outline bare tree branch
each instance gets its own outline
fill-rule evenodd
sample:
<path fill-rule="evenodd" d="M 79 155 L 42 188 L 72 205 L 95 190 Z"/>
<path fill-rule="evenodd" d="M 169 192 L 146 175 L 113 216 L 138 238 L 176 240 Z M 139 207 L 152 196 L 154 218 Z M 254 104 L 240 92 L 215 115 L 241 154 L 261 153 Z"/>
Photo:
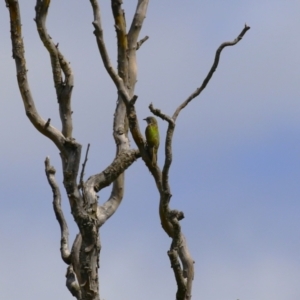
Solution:
<path fill-rule="evenodd" d="M 160 191 L 160 200 L 159 211 L 161 223 L 164 230 L 173 240 L 170 251 L 168 253 L 177 283 L 178 288 L 176 296 L 176 300 L 187 300 L 191 299 L 192 283 L 194 276 L 194 262 L 188 250 L 186 240 L 184 236 L 181 232 L 179 221 L 184 215 L 175 211 L 170 211 L 169 204 L 172 195 L 169 184 L 169 171 L 172 161 L 172 140 L 175 127 L 175 122 L 181 110 L 194 98 L 198 96 L 208 83 L 216 69 L 218 65 L 221 52 L 226 46 L 233 46 L 239 42 L 250 27 L 249 28 L 246 24 L 245 27 L 238 37 L 232 42 L 226 42 L 221 45 L 216 52 L 214 63 L 202 84 L 190 97 L 177 108 L 172 118 L 162 113 L 159 109 L 155 109 L 151 103 L 149 107 L 150 111 L 155 115 L 168 122 L 168 126 L 165 144 L 165 161 L 161 177 L 162 177 L 162 188 Z M 180 265 L 177 254 L 178 254 L 182 265 Z M 153 171 L 149 169 L 151 173 Z"/>
<path fill-rule="evenodd" d="M 171 244 L 170 250 L 168 251 L 168 255 L 170 259 L 171 265 L 173 269 L 177 284 L 178 288 L 176 295 L 176 299 L 185 299 L 185 294 L 187 289 L 185 280 L 178 256 L 179 249 L 181 246 L 181 227 L 177 218 L 176 214 L 170 212 L 169 214 L 170 220 L 174 229 L 174 235 L 173 240 Z"/>
<path fill-rule="evenodd" d="M 165 161 L 162 174 L 163 186 L 165 191 L 170 191 L 169 185 L 168 182 L 169 174 L 168 176 L 170 165 L 171 167 L 172 159 L 172 141 L 173 135 L 175 128 L 175 121 L 169 116 L 162 113 L 159 109 L 155 109 L 151 103 L 149 106 L 150 111 L 155 115 L 159 117 L 163 120 L 167 121 L 169 125 L 168 126 L 165 144 Z"/>
<path fill-rule="evenodd" d="M 136 50 L 137 50 L 141 47 L 143 43 L 149 39 L 149 36 L 146 36 L 138 42 L 137 43 Z"/>
<path fill-rule="evenodd" d="M 50 0 L 37 0 L 36 7 L 35 6 L 36 13 L 36 17 L 35 19 L 40 38 L 44 45 L 48 51 L 50 56 L 53 75 L 53 78 L 59 105 L 60 116 L 62 124 L 62 131 L 63 135 L 67 138 L 72 138 L 72 120 L 71 97 L 74 83 L 73 74 L 72 70 L 69 64 L 61 53 L 58 48 L 58 44 L 55 45 L 47 31 L 46 26 L 46 21 L 48 9 L 50 4 Z M 62 75 L 63 71 L 65 79 L 63 81 Z"/>
<path fill-rule="evenodd" d="M 122 8 L 122 1 L 116 0 L 111 0 L 111 5 L 114 18 L 115 22 L 115 28 L 117 36 L 118 56 L 118 75 L 122 78 L 125 85 L 127 85 L 128 79 L 128 61 L 126 56 L 127 54 L 127 49 L 128 47 L 127 42 L 126 25 L 125 14 L 123 9 Z"/>
<path fill-rule="evenodd" d="M 50 159 L 47 157 L 45 160 L 45 170 L 47 178 L 53 194 L 53 208 L 61 230 L 61 243 L 60 241 L 61 246 L 60 250 L 61 252 L 61 256 L 64 262 L 69 265 L 71 262 L 71 256 L 68 243 L 69 237 L 69 233 L 68 228 L 63 212 L 61 208 L 61 195 L 60 190 L 57 184 L 55 179 L 55 175 L 56 171 L 54 167 L 50 165 Z"/>
<path fill-rule="evenodd" d="M 125 18 L 125 14 L 122 8 L 122 1 L 118 1 L 112 0 L 111 3 L 112 11 L 115 22 L 115 28 L 117 36 L 117 48 L 118 74 L 126 86 L 128 82 L 128 71 L 127 48 L 126 22 Z M 121 95 L 118 94 L 117 104 L 114 116 L 113 130 L 113 134 L 116 145 L 117 152 L 116 157 L 121 153 L 130 149 L 130 144 L 128 136 L 128 122 L 126 110 L 126 106 Z M 112 216 L 122 202 L 124 195 L 125 173 L 123 172 L 114 180 L 110 197 L 103 205 L 98 208 L 100 224 L 103 224 L 106 220 Z"/>
<path fill-rule="evenodd" d="M 180 112 L 183 108 L 189 104 L 189 102 L 199 95 L 205 88 L 210 80 L 212 78 L 213 74 L 217 68 L 222 50 L 226 47 L 235 45 L 242 39 L 245 34 L 250 28 L 250 27 L 245 24 L 244 28 L 239 35 L 234 41 L 230 42 L 225 42 L 220 45 L 216 52 L 214 61 L 212 66 L 201 86 L 194 91 L 176 110 L 173 116 L 175 122 Z"/>
<path fill-rule="evenodd" d="M 176 300 L 191 300 L 192 282 L 194 278 L 194 271 L 193 260 L 189 252 L 185 237 L 181 232 L 181 228 L 178 221 L 184 217 L 182 212 L 174 211 L 176 210 L 171 211 L 169 205 L 171 197 L 171 192 L 169 182 L 169 171 L 172 160 L 172 139 L 175 127 L 175 123 L 173 119 L 160 111 L 159 109 L 155 109 L 151 103 L 149 108 L 153 114 L 168 122 L 168 126 L 165 144 L 165 161 L 163 171 L 157 170 L 161 174 L 162 184 L 159 190 L 160 195 L 159 210 L 159 214 L 162 227 L 168 236 L 172 238 L 172 242 L 170 250 L 168 253 L 174 273 L 178 288 L 176 295 Z M 181 264 L 177 261 L 179 256 Z M 149 171 L 153 174 L 151 170 Z"/>
<path fill-rule="evenodd" d="M 79 186 L 82 190 L 83 184 L 84 186 L 84 182 L 83 180 L 85 167 L 88 159 L 88 154 L 90 146 L 90 144 L 88 144 L 86 152 L 85 159 L 82 165 L 82 170 L 80 175 Z"/>
<path fill-rule="evenodd" d="M 61 155 L 64 175 L 64 185 L 70 202 L 71 210 L 80 232 L 75 239 L 71 253 L 68 248 L 68 229 L 61 208 L 61 195 L 55 179 L 55 169 L 51 167 L 48 157 L 45 162 L 46 175 L 53 192 L 55 213 L 61 228 L 61 254 L 64 261 L 69 265 L 66 276 L 68 289 L 77 299 L 94 300 L 99 300 L 99 289 L 98 278 L 99 258 L 101 246 L 99 236 L 99 229 L 112 214 L 116 211 L 122 200 L 124 192 L 124 172 L 135 160 L 141 156 L 154 177 L 160 196 L 159 212 L 163 229 L 172 239 L 172 244 L 168 253 L 174 273 L 178 287 L 176 298 L 180 300 L 190 300 L 194 273 L 193 261 L 179 223 L 183 216 L 182 212 L 170 210 L 171 189 L 169 183 L 169 172 L 172 161 L 172 141 L 176 120 L 180 112 L 193 99 L 198 96 L 207 85 L 217 68 L 222 50 L 228 46 L 232 46 L 238 43 L 250 28 L 246 25 L 238 37 L 232 42 L 225 42 L 217 49 L 213 65 L 201 86 L 184 101 L 176 110 L 172 118 L 150 105 L 150 109 L 155 115 L 168 122 L 168 126 L 165 144 L 165 160 L 162 172 L 157 164 L 153 165 L 146 151 L 145 139 L 140 131 L 135 105 L 137 98 L 134 93 L 137 76 L 136 51 L 148 38 L 147 36 L 138 42 L 138 37 L 144 21 L 149 0 L 138 0 L 136 11 L 127 35 L 125 18 L 121 0 L 111 0 L 112 9 L 117 36 L 118 54 L 118 64 L 117 71 L 113 68 L 104 42 L 99 5 L 97 0 L 90 0 L 93 9 L 94 19 L 93 24 L 94 32 L 103 63 L 108 73 L 115 84 L 118 91 L 118 100 L 114 118 L 114 136 L 117 148 L 116 159 L 102 172 L 92 176 L 84 183 L 83 178 L 87 155 L 83 164 L 79 187 L 77 182 L 81 153 L 81 145 L 72 138 L 71 97 L 73 86 L 73 74 L 69 64 L 52 40 L 46 30 L 46 19 L 50 0 L 37 0 L 36 9 L 36 23 L 40 37 L 50 56 L 54 82 L 59 106 L 62 129 L 62 133 L 50 125 L 51 118 L 45 121 L 38 115 L 28 86 L 26 64 L 24 54 L 19 8 L 17 0 L 5 0 L 10 12 L 11 22 L 11 34 L 13 49 L 13 56 L 16 63 L 18 82 L 27 115 L 35 127 L 54 142 L 61 151 Z M 98 191 L 114 182 L 111 196 L 102 206 L 98 205 Z M 140 150 L 130 150 L 128 135 L 128 125 L 137 146 Z"/>
<path fill-rule="evenodd" d="M 140 157 L 140 154 L 138 150 L 132 149 L 130 150 L 121 152 L 107 168 L 102 172 L 89 178 L 85 184 L 86 185 L 90 185 L 93 181 L 93 185 L 96 192 L 100 191 L 100 190 L 109 185 L 124 171 L 138 158 Z"/>
<path fill-rule="evenodd" d="M 55 213 L 60 224 L 62 233 L 61 244 L 62 259 L 70 266 L 67 273 L 67 285 L 73 295 L 75 296 L 77 284 L 75 280 L 76 275 L 82 298 L 86 300 L 99 300 L 99 287 L 98 278 L 99 258 L 101 246 L 99 236 L 99 227 L 115 212 L 123 197 L 124 185 L 124 172 L 140 155 L 138 150 L 130 150 L 125 121 L 126 115 L 126 107 L 123 103 L 122 99 L 130 100 L 122 79 L 120 81 L 123 93 L 117 106 L 114 124 L 114 134 L 118 148 L 116 158 L 110 166 L 103 172 L 92 177 L 95 185 L 89 190 L 91 179 L 87 180 L 87 187 L 81 194 L 77 181 L 81 155 L 81 145 L 72 138 L 72 121 L 65 113 L 72 110 L 70 102 L 73 83 L 73 75 L 68 63 L 58 49 L 58 45 L 54 45 L 46 29 L 46 18 L 50 0 L 37 0 L 36 11 L 36 22 L 40 37 L 50 55 L 54 82 L 60 107 L 60 113 L 63 126 L 63 134 L 50 124 L 51 118 L 45 121 L 38 115 L 28 86 L 23 42 L 21 34 L 21 24 L 18 0 L 7 0 L 6 3 L 10 12 L 13 53 L 16 63 L 19 86 L 26 112 L 34 126 L 41 132 L 53 140 L 60 150 L 63 171 L 64 185 L 70 204 L 71 210 L 80 232 L 73 245 L 71 253 L 68 249 L 67 230 L 67 225 L 64 220 L 60 205 L 61 199 L 60 193 L 54 177 L 55 170 L 47 159 L 45 163 L 47 177 L 53 192 Z M 97 197 L 96 192 L 112 183 L 114 182 L 111 198 L 101 207 L 97 207 Z M 86 158 L 80 179 L 81 185 L 85 186 L 83 179 L 84 167 L 86 163 Z M 93 213 L 94 207 L 97 215 Z"/>
<path fill-rule="evenodd" d="M 96 193 L 102 189 L 108 186 L 118 178 L 136 159 L 140 157 L 140 154 L 138 150 L 129 150 L 127 151 L 123 151 L 118 154 L 110 166 L 109 166 L 102 172 L 98 174 L 91 176 L 85 183 L 83 187 L 84 189 L 85 204 L 88 208 L 89 214 L 94 216 L 98 218 L 100 227 L 115 211 L 118 207 L 120 203 L 120 198 L 115 198 L 119 188 L 123 190 L 123 185 L 117 185 L 112 193 L 114 197 L 110 197 L 103 207 L 101 206 L 98 207 L 98 197 Z"/>
<path fill-rule="evenodd" d="M 133 22 L 132 23 L 130 31 L 127 36 L 128 42 L 125 39 L 125 19 L 124 14 L 121 8 L 121 2 L 119 1 L 112 0 L 112 7 L 115 20 L 115 27 L 117 32 L 118 44 L 118 67 L 122 69 L 119 72 L 120 76 L 116 72 L 112 67 L 106 48 L 103 37 L 103 31 L 101 23 L 100 11 L 100 7 L 97 0 L 90 0 L 93 10 L 94 16 L 94 20 L 93 24 L 95 28 L 94 34 L 95 34 L 100 54 L 104 65 L 108 73 L 115 84 L 119 94 L 119 101 L 123 100 L 126 106 L 129 123 L 133 137 L 142 155 L 145 154 L 145 142 L 139 128 L 134 106 L 137 96 L 133 96 L 133 92 L 136 79 L 136 58 L 135 54 L 136 50 L 136 44 L 137 40 L 147 8 L 148 0 L 139 1 L 137 7 Z M 128 60 L 128 70 L 125 70 L 126 66 L 126 62 L 123 62 L 125 51 L 127 48 L 127 42 L 129 48 L 127 52 Z M 120 77 L 122 73 L 129 81 L 126 88 L 126 82 Z M 123 73 L 127 71 L 129 75 L 128 76 Z"/>
<path fill-rule="evenodd" d="M 128 42 L 128 51 L 127 55 L 128 59 L 129 75 L 129 81 L 127 86 L 129 92 L 129 96 L 132 97 L 134 93 L 135 85 L 137 81 L 137 69 L 136 52 L 138 45 L 138 40 L 139 36 L 143 23 L 144 19 L 145 19 L 148 6 L 149 0 L 138 0 L 138 2 L 134 16 L 127 36 Z"/>
<path fill-rule="evenodd" d="M 103 37 L 103 31 L 102 27 L 100 11 L 100 7 L 97 0 L 90 0 L 93 10 L 94 20 L 92 23 L 95 29 L 94 34 L 95 34 L 98 47 L 104 66 L 106 69 L 111 78 L 115 84 L 118 90 L 122 91 L 122 94 L 126 97 L 124 98 L 129 99 L 127 92 L 125 88 L 124 83 L 122 79 L 117 73 L 113 67 L 110 60 L 106 47 Z"/>
<path fill-rule="evenodd" d="M 144 18 L 145 20 L 149 0 L 138 0 L 138 3 L 136 9 L 135 14 L 132 21 L 129 32 L 128 33 L 128 40 L 129 48 L 132 48 L 137 46 L 137 42 L 139 34 L 143 24 Z"/>
<path fill-rule="evenodd" d="M 184 236 L 181 231 L 181 227 L 179 221 L 184 217 L 182 212 L 174 210 L 169 212 L 169 219 L 172 224 L 173 228 L 173 240 L 170 249 L 168 253 L 170 259 L 171 265 L 173 269 L 177 284 L 178 290 L 177 288 L 176 299 L 179 300 L 186 300 L 191 299 L 192 283 L 194 276 L 194 262 L 188 250 L 186 240 Z M 180 263 L 178 258 L 180 258 L 181 264 Z"/>
<path fill-rule="evenodd" d="M 27 117 L 29 118 L 31 122 L 37 130 L 43 134 L 53 141 L 62 153 L 65 153 L 65 150 L 63 146 L 65 141 L 65 138 L 61 132 L 51 125 L 40 116 L 35 107 L 34 101 L 32 97 L 27 77 L 27 73 L 26 62 L 24 54 L 24 45 L 22 35 L 21 24 L 21 20 L 18 1 L 12 0 L 6 0 L 6 4 L 9 10 L 10 16 L 12 48 L 13 56 L 16 65 L 17 77 L 19 88 L 23 101 Z"/>
<path fill-rule="evenodd" d="M 164 120 L 168 122 L 168 126 L 166 138 L 165 143 L 165 161 L 163 169 L 161 173 L 162 183 L 162 187 L 160 193 L 161 197 L 160 198 L 159 213 L 162 227 L 169 237 L 173 237 L 174 235 L 173 231 L 173 227 L 168 217 L 170 209 L 169 208 L 169 203 L 172 195 L 171 194 L 169 183 L 169 169 L 171 165 L 172 161 L 172 139 L 175 127 L 175 123 L 172 118 L 167 115 L 162 113 L 161 110 L 154 108 L 152 102 L 149 106 L 150 111 L 155 115 Z"/>
<path fill-rule="evenodd" d="M 139 1 L 131 28 L 130 33 L 126 34 L 126 24 L 125 15 L 122 6 L 122 1 L 116 0 L 111 0 L 112 10 L 115 22 L 115 27 L 117 35 L 118 55 L 118 75 L 113 68 L 109 59 L 103 37 L 103 31 L 101 23 L 100 8 L 97 0 L 90 0 L 93 10 L 94 16 L 94 20 L 93 24 L 95 28 L 94 34 L 95 34 L 100 54 L 105 67 L 107 71 L 117 88 L 119 93 L 116 111 L 114 121 L 114 135 L 117 146 L 117 153 L 123 151 L 127 143 L 123 143 L 124 147 L 120 148 L 121 144 L 119 142 L 121 138 L 122 141 L 126 140 L 127 135 L 126 110 L 129 121 L 129 125 L 134 139 L 139 141 L 137 144 L 141 154 L 146 156 L 144 138 L 140 132 L 134 106 L 137 96 L 133 96 L 137 73 L 136 70 L 136 55 L 135 57 L 137 39 L 146 13 L 147 5 L 148 1 Z M 110 198 L 101 208 L 106 220 L 119 204 L 123 195 L 123 188 L 121 185 L 122 181 L 119 177 L 114 183 L 112 192 Z M 95 200 L 95 195 L 90 194 Z"/>

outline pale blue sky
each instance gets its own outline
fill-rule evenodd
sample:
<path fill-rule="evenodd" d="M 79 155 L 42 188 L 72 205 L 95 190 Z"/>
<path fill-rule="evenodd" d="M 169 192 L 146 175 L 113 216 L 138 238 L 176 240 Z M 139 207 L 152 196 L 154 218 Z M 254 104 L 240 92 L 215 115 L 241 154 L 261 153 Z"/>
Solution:
<path fill-rule="evenodd" d="M 299 1 L 262 0 L 246 1 L 174 1 L 151 1 L 141 36 L 151 36 L 138 52 L 139 75 L 136 90 L 138 97 L 137 108 L 140 121 L 149 114 L 149 102 L 171 115 L 178 105 L 199 86 L 211 66 L 216 49 L 222 42 L 235 39 L 246 22 L 251 28 L 240 43 L 223 51 L 219 67 L 203 94 L 182 111 L 178 119 L 173 143 L 174 161 L 171 171 L 172 207 L 183 210 L 186 217 L 181 223 L 193 257 L 196 262 L 193 299 L 218 300 L 300 300 L 300 184 L 300 97 L 299 80 L 300 76 Z M 37 132 L 26 118 L 17 85 L 14 62 L 11 58 L 8 12 L 3 1 L 0 11 L 0 98 L 2 102 L 0 113 L 0 138 L 3 144 L 0 160 L 1 175 L 0 228 L 1 247 L 0 254 L 0 294 L 2 299 L 73 299 L 65 287 L 65 266 L 59 255 L 59 227 L 52 209 L 52 195 L 44 173 L 44 159 L 48 154 L 57 170 L 57 179 L 61 183 L 62 179 L 58 152 L 52 143 Z M 128 169 L 124 201 L 118 211 L 101 229 L 102 248 L 100 266 L 100 283 L 101 299 L 153 299 L 162 300 L 175 298 L 175 282 L 167 255 L 170 241 L 160 227 L 158 216 L 158 195 L 153 180 L 141 160 Z M 100 171 L 109 164 L 116 152 L 112 136 L 112 120 L 117 92 L 103 68 L 92 31 L 92 13 L 89 1 L 53 1 L 49 12 L 48 27 L 49 32 L 71 64 L 75 75 L 73 98 L 74 136 L 84 147 L 91 142 L 90 154 L 85 177 Z M 23 32 L 30 84 L 37 108 L 45 119 L 50 118 L 55 126 L 60 127 L 48 55 L 40 41 L 33 21 L 35 0 L 21 0 Z M 105 37 L 112 61 L 116 62 L 115 35 L 109 2 L 101 1 Z M 73 239 L 77 231 L 64 194 L 63 205 Z M 133 13 L 136 2 L 132 0 L 125 6 L 128 26 Z M 104 201 L 110 192 L 109 188 L 100 194 L 100 201 Z M 166 124 L 159 122 L 162 138 L 165 134 Z M 159 163 L 163 162 L 163 147 L 159 153 Z"/>

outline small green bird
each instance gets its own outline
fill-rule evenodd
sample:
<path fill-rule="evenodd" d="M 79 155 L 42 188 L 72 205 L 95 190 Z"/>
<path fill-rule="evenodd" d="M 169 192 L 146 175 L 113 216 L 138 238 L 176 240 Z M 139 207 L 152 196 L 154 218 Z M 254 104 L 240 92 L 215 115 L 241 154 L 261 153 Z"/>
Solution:
<path fill-rule="evenodd" d="M 150 158 L 153 166 L 157 163 L 157 153 L 159 146 L 160 141 L 159 134 L 158 124 L 156 118 L 151 116 L 144 119 L 147 123 L 148 124 L 145 130 L 145 134 L 147 143 L 147 147 Z"/>

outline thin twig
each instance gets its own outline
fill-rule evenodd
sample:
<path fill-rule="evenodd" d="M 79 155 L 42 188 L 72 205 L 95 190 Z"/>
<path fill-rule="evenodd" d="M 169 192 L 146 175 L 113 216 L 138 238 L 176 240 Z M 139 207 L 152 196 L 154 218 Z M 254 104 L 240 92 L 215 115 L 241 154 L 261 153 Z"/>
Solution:
<path fill-rule="evenodd" d="M 138 42 L 137 41 L 136 50 L 137 50 L 141 47 L 143 43 L 149 39 L 149 36 L 145 36 L 145 37 Z"/>
<path fill-rule="evenodd" d="M 151 103 L 149 106 L 150 111 L 155 115 L 159 117 L 163 120 L 167 121 L 167 122 L 172 124 L 175 125 L 175 123 L 173 119 L 169 116 L 165 114 L 162 113 L 161 110 L 154 108 L 153 104 Z"/>
<path fill-rule="evenodd" d="M 45 126 L 44 124 L 45 128 L 49 126 L 51 121 L 51 118 L 49 118 L 45 124 Z"/>
<path fill-rule="evenodd" d="M 87 148 L 86 152 L 85 159 L 82 165 L 82 169 L 81 171 L 79 185 L 82 190 L 84 184 L 83 180 L 85 167 L 88 159 L 88 154 L 90 146 L 90 144 L 89 142 Z"/>
<path fill-rule="evenodd" d="M 210 80 L 212 78 L 213 74 L 217 68 L 222 50 L 226 47 L 228 46 L 232 46 L 238 43 L 249 29 L 251 28 L 245 24 L 245 27 L 235 40 L 231 42 L 225 42 L 220 45 L 216 52 L 214 61 L 212 66 L 201 86 L 194 91 L 176 110 L 173 116 L 174 121 L 176 120 L 181 110 L 189 104 L 189 102 L 199 95 L 205 88 Z"/>

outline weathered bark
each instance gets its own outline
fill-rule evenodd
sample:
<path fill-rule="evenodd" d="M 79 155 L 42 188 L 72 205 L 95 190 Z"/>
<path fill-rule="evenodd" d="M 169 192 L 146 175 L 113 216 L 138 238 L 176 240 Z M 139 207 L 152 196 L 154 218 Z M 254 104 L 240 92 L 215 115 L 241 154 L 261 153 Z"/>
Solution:
<path fill-rule="evenodd" d="M 17 78 L 20 92 L 22 97 L 25 110 L 27 116 L 35 128 L 44 135 L 53 141 L 62 153 L 66 152 L 65 151 L 63 146 L 65 139 L 64 135 L 57 129 L 53 127 L 50 123 L 50 118 L 47 122 L 40 116 L 36 109 L 29 85 L 28 83 L 27 74 L 26 62 L 24 54 L 24 46 L 22 37 L 21 22 L 18 1 L 6 0 L 6 4 L 9 10 L 10 15 L 11 33 L 12 47 L 13 57 L 15 61 L 16 67 Z"/>
<path fill-rule="evenodd" d="M 61 131 L 53 127 L 50 123 L 50 118 L 46 121 L 38 114 L 29 88 L 21 27 L 21 21 L 19 5 L 17 0 L 6 0 L 6 4 L 9 10 L 11 23 L 11 33 L 13 56 L 16 64 L 18 84 L 25 108 L 26 113 L 32 124 L 44 135 L 51 139 L 60 151 L 63 173 L 63 182 L 69 201 L 71 210 L 80 232 L 77 236 L 70 252 L 68 238 L 68 227 L 61 208 L 61 194 L 55 179 L 55 169 L 50 164 L 49 157 L 45 162 L 45 171 L 53 193 L 53 207 L 61 229 L 61 255 L 63 260 L 68 266 L 66 274 L 66 284 L 72 295 L 78 299 L 87 300 L 99 300 L 99 282 L 98 278 L 99 258 L 101 248 L 99 234 L 99 229 L 114 213 L 122 200 L 124 192 L 124 171 L 140 156 L 139 151 L 130 149 L 126 126 L 126 107 L 117 105 L 114 121 L 114 135 L 117 147 L 116 159 L 102 172 L 92 176 L 84 183 L 83 178 L 83 172 L 78 185 L 77 178 L 80 164 L 81 152 L 81 145 L 72 137 L 71 96 L 73 88 L 73 74 L 69 64 L 48 34 L 46 27 L 46 19 L 50 0 L 36 0 L 36 23 L 40 38 L 50 55 L 53 77 L 62 125 Z M 96 193 L 111 184 L 113 182 L 112 194 L 103 206 L 98 205 L 98 197 Z"/>
<path fill-rule="evenodd" d="M 168 122 L 168 126 L 165 144 L 165 160 L 161 178 L 162 176 L 162 188 L 159 190 L 160 194 L 160 201 L 159 210 L 161 223 L 164 230 L 172 239 L 172 243 L 168 253 L 178 287 L 176 295 L 176 300 L 190 300 L 192 295 L 192 284 L 194 277 L 194 262 L 189 252 L 185 238 L 181 230 L 179 221 L 184 218 L 183 213 L 175 210 L 170 210 L 169 204 L 172 195 L 169 183 L 169 171 L 172 161 L 172 140 L 175 127 L 175 122 L 181 110 L 188 105 L 188 103 L 199 95 L 205 88 L 210 80 L 218 65 L 220 56 L 223 49 L 228 46 L 232 46 L 238 43 L 250 28 L 249 26 L 245 25 L 245 27 L 237 38 L 232 42 L 226 42 L 220 45 L 216 52 L 215 58 L 212 66 L 201 86 L 193 93 L 177 108 L 172 117 L 170 117 L 162 113 L 159 109 L 155 109 L 152 104 L 149 107 L 150 111 L 155 115 Z M 181 265 L 179 262 L 180 259 Z"/>
<path fill-rule="evenodd" d="M 53 74 L 53 79 L 56 91 L 57 98 L 59 105 L 60 118 L 62 123 L 62 134 L 67 138 L 72 138 L 72 128 L 73 130 L 72 120 L 71 99 L 74 82 L 72 70 L 68 61 L 67 61 L 59 50 L 58 43 L 56 46 L 47 31 L 46 26 L 46 22 L 47 14 L 50 3 L 49 1 L 38 0 L 35 8 L 36 10 L 36 17 L 35 19 L 37 27 L 38 32 L 41 40 L 48 51 L 50 56 L 51 63 Z"/>
<path fill-rule="evenodd" d="M 192 282 L 194 278 L 194 262 L 188 250 L 186 240 L 181 231 L 179 220 L 183 218 L 183 213 L 170 210 L 169 203 L 172 195 L 169 184 L 169 171 L 172 161 L 172 139 L 175 126 L 175 122 L 180 112 L 189 102 L 200 94 L 202 90 L 206 87 L 218 65 L 221 52 L 226 46 L 232 46 L 239 42 L 250 27 L 246 25 L 240 35 L 232 42 L 228 42 L 224 43 L 218 48 L 213 65 L 202 85 L 177 108 L 172 118 L 162 113 L 150 105 L 150 109 L 153 113 L 169 123 L 165 145 L 165 160 L 163 171 L 156 165 L 152 164 L 146 150 L 146 143 L 143 136 L 140 131 L 137 117 L 135 109 L 135 103 L 138 97 L 133 95 L 132 85 L 136 83 L 128 80 L 136 77 L 137 66 L 136 65 L 136 51 L 142 42 L 137 42 L 138 35 L 144 19 L 148 1 L 138 1 L 136 13 L 126 40 L 126 26 L 124 14 L 121 8 L 121 1 L 116 0 L 112 0 L 112 6 L 118 43 L 118 62 L 119 72 L 117 73 L 112 66 L 105 45 L 103 37 L 103 31 L 100 18 L 100 9 L 97 0 L 90 0 L 94 13 L 94 20 L 95 34 L 99 50 L 105 67 L 112 80 L 115 84 L 121 98 L 126 106 L 129 123 L 130 131 L 143 159 L 153 176 L 160 195 L 159 213 L 162 227 L 172 240 L 170 251 L 168 253 L 177 283 L 178 289 L 176 295 L 176 299 L 181 300 L 191 300 Z M 126 51 L 128 54 L 128 63 L 126 60 Z M 129 73 L 125 72 L 128 67 Z"/>
<path fill-rule="evenodd" d="M 153 164 L 148 154 L 146 142 L 140 130 L 135 107 L 137 97 L 134 93 L 137 76 L 137 67 L 136 52 L 148 38 L 138 39 L 146 14 L 149 0 L 138 0 L 136 10 L 129 30 L 127 33 L 125 15 L 122 6 L 122 0 L 111 0 L 112 13 L 115 21 L 115 27 L 117 36 L 118 62 L 117 70 L 113 69 L 104 41 L 101 20 L 100 7 L 97 0 L 90 0 L 94 17 L 93 23 L 96 40 L 103 63 L 118 91 L 118 96 L 113 125 L 113 134 L 116 145 L 116 156 L 112 163 L 103 171 L 89 177 L 86 181 L 82 180 L 87 159 L 88 150 L 83 164 L 79 184 L 77 180 L 80 164 L 82 146 L 71 136 L 73 132 L 71 99 L 74 82 L 72 68 L 47 32 L 46 21 L 50 0 L 36 0 L 36 23 L 39 36 L 50 56 L 53 78 L 62 126 L 60 131 L 50 124 L 51 118 L 46 121 L 41 117 L 36 109 L 29 87 L 21 28 L 19 5 L 17 0 L 5 0 L 10 13 L 13 57 L 15 60 L 18 84 L 27 116 L 36 129 L 54 142 L 60 152 L 64 180 L 63 184 L 69 200 L 71 211 L 79 230 L 70 252 L 68 237 L 68 227 L 61 208 L 61 193 L 55 179 L 55 169 L 50 164 L 49 157 L 45 161 L 45 172 L 53 194 L 53 206 L 61 231 L 61 256 L 64 262 L 68 265 L 66 275 L 66 286 L 74 297 L 79 300 L 100 300 L 98 275 L 99 261 L 101 247 L 99 233 L 100 227 L 112 216 L 119 206 L 124 196 L 124 172 L 137 158 L 141 157 L 153 176 L 160 195 L 159 212 L 162 228 L 172 240 L 168 254 L 177 284 L 176 300 L 190 300 L 194 275 L 194 262 L 189 252 L 179 221 L 184 218 L 183 212 L 170 209 L 171 191 L 169 183 L 169 172 L 172 161 L 172 141 L 176 120 L 180 112 L 184 108 L 205 89 L 218 65 L 221 52 L 225 47 L 236 45 L 250 28 L 246 25 L 238 37 L 232 42 L 224 42 L 217 50 L 213 64 L 202 85 L 198 88 L 177 108 L 172 117 L 166 115 L 151 105 L 149 107 L 153 114 L 168 122 L 168 126 L 165 144 L 165 159 L 162 171 L 157 164 Z M 110 197 L 103 205 L 99 205 L 97 192 L 113 183 Z M 139 150 L 130 150 L 128 135 L 129 129 Z"/>

